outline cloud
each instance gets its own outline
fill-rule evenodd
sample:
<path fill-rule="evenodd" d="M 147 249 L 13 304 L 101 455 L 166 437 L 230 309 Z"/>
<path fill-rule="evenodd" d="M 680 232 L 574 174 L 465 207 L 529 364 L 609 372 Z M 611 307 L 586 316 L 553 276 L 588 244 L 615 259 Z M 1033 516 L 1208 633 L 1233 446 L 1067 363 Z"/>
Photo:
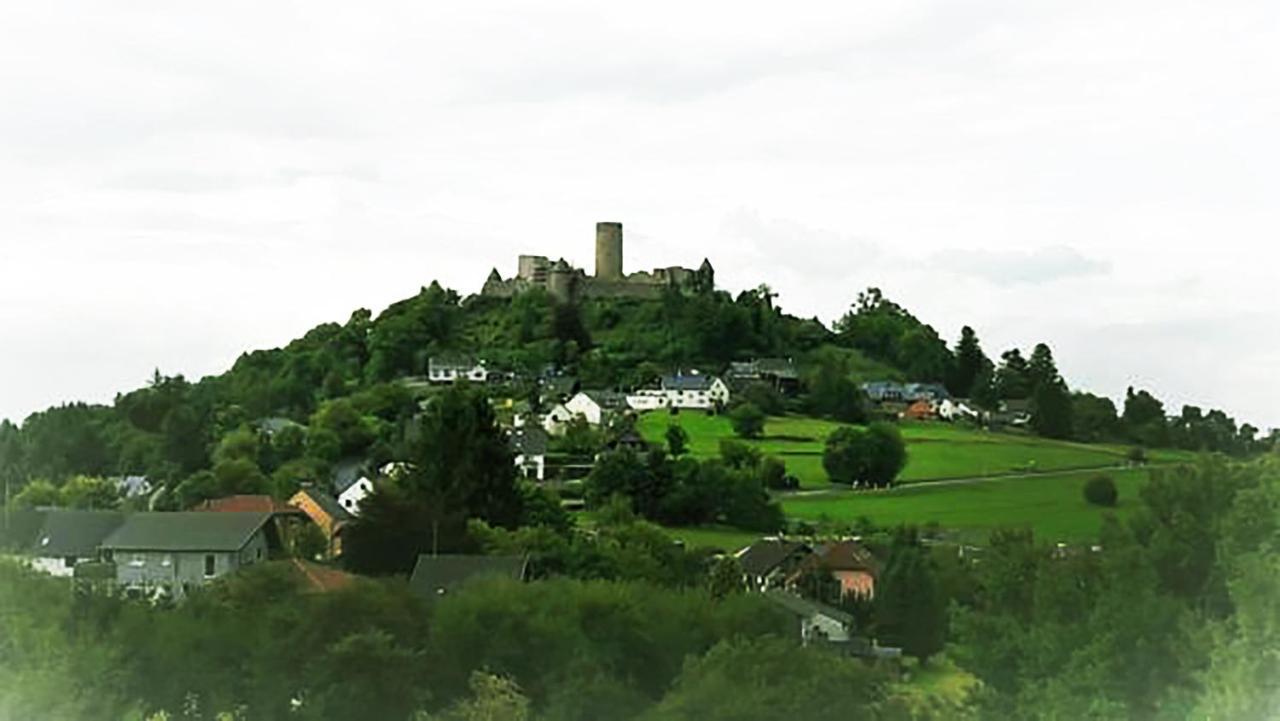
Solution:
<path fill-rule="evenodd" d="M 1111 263 L 1085 256 L 1075 249 L 1064 246 L 1051 246 L 1025 251 L 1002 251 L 949 249 L 933 254 L 927 263 L 930 268 L 962 276 L 974 277 L 1001 286 L 1048 283 L 1068 279 L 1109 274 Z"/>

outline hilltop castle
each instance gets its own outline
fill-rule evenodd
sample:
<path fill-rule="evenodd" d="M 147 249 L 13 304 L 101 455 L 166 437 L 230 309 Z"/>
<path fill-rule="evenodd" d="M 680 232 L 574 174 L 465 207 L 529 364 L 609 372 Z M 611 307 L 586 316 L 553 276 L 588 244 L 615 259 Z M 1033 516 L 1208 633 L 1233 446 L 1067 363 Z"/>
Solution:
<path fill-rule="evenodd" d="M 596 267 L 594 276 L 588 276 L 584 270 L 575 268 L 563 259 L 553 262 L 543 256 L 521 255 L 518 260 L 517 276 L 505 281 L 495 268 L 482 288 L 482 296 L 508 298 L 533 289 L 542 289 L 558 300 L 566 301 L 584 298 L 658 298 L 669 288 L 688 293 L 714 289 L 714 270 L 708 260 L 704 260 L 698 271 L 676 266 L 626 275 L 623 270 L 623 246 L 622 223 L 601 222 L 596 225 Z"/>

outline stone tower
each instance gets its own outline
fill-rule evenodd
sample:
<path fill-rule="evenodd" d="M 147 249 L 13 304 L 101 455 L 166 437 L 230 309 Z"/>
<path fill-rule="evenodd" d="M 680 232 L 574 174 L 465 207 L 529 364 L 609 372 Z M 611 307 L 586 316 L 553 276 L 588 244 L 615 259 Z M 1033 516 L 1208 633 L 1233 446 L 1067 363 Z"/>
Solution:
<path fill-rule="evenodd" d="M 623 247 L 622 224 L 617 222 L 599 222 L 596 226 L 596 269 L 595 278 L 603 280 L 618 281 L 623 280 Z"/>
<path fill-rule="evenodd" d="M 569 302 L 573 299 L 574 283 L 574 271 L 565 260 L 561 259 L 553 264 L 549 270 L 547 289 L 549 294 L 560 303 Z"/>

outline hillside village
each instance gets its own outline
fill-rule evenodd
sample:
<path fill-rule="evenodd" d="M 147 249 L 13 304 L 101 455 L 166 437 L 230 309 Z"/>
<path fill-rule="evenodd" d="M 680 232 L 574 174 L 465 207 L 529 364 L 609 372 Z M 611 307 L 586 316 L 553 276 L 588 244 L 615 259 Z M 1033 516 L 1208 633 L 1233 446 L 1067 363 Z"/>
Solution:
<path fill-rule="evenodd" d="M 1119 537 L 1114 522 L 1148 518 L 1141 487 L 1230 475 L 1226 465 L 1273 453 L 1277 441 L 1221 413 L 1188 406 L 1175 415 L 1147 390 L 1130 389 L 1123 405 L 1068 386 L 1045 343 L 990 360 L 969 327 L 952 348 L 930 327 L 871 288 L 834 327 L 786 315 L 767 286 L 733 296 L 715 286 L 712 265 L 625 274 L 621 223 L 598 224 L 595 275 L 540 256 L 522 256 L 514 280 L 493 272 L 480 294 L 464 298 L 435 284 L 378 316 L 358 310 L 346 324 L 327 323 L 281 349 L 245 353 L 226 374 L 193 382 L 158 372 L 147 387 L 119 395 L 111 406 L 66 405 L 0 428 L 0 472 L 6 485 L 0 553 L 47 580 L 70 585 L 77 593 L 174 613 L 226 593 L 251 593 L 270 577 L 313 598 L 347 599 L 378 577 L 433 614 L 495 594 L 541 593 L 555 583 L 612 584 L 750 599 L 752 623 L 782 630 L 789 643 L 874 670 L 902 688 L 949 646 L 948 602 L 980 609 L 984 574 L 1024 552 L 1047 574 L 1094 564 Z M 963 689 L 986 667 L 952 668 Z M 965 648 L 982 644 L 963 628 Z"/>

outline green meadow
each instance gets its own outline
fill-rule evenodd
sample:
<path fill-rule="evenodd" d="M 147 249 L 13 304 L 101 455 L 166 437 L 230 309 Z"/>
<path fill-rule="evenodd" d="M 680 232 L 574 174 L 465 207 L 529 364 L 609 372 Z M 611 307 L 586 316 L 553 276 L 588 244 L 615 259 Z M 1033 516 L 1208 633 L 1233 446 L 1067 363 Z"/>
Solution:
<path fill-rule="evenodd" d="M 1046 439 L 1028 435 L 991 432 L 941 423 L 910 423 L 900 426 L 908 448 L 908 463 L 899 480 L 903 483 L 951 479 L 999 476 L 1021 473 L 1051 472 L 1119 465 L 1124 463 L 1127 449 L 1121 446 L 1084 444 Z M 805 489 L 830 488 L 821 460 L 826 436 L 839 425 L 830 421 L 798 416 L 785 416 L 768 419 L 763 438 L 747 442 L 765 453 L 779 457 Z M 664 412 L 653 412 L 641 416 L 638 427 L 643 436 L 650 441 L 663 443 L 667 426 L 677 424 L 684 428 L 690 437 L 689 452 L 697 458 L 717 456 L 721 439 L 735 437 L 727 418 L 688 411 L 675 415 Z M 1178 454 L 1156 452 L 1151 458 L 1155 461 L 1180 460 Z"/>

